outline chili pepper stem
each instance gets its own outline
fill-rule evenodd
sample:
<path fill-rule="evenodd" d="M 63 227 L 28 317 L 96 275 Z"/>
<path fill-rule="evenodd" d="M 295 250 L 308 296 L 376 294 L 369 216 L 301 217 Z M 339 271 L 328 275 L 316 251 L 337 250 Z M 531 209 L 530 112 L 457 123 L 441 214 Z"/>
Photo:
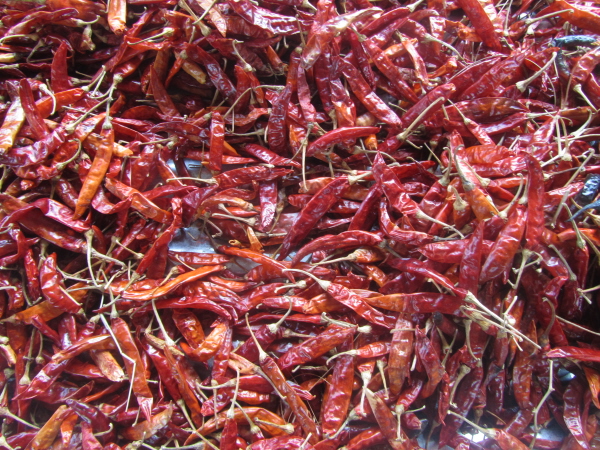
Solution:
<path fill-rule="evenodd" d="M 106 68 L 103 66 L 100 71 L 100 72 L 97 77 L 92 80 L 89 85 L 82 88 L 85 92 L 89 92 L 93 85 L 94 88 L 92 92 L 90 92 L 90 96 L 92 97 L 96 97 L 96 92 L 100 85 L 103 81 L 106 74 Z"/>
<path fill-rule="evenodd" d="M 248 317 L 248 315 L 246 312 L 245 318 L 247 327 L 250 334 L 255 343 L 256 346 L 259 352 L 259 361 L 262 362 L 266 359 L 268 355 L 266 353 L 262 348 L 259 343 L 251 329 Z M 265 379 L 269 380 L 270 382 L 270 380 L 265 374 Z M 277 388 L 275 390 L 278 392 Z"/>
<path fill-rule="evenodd" d="M 141 40 L 133 42 L 128 42 L 128 45 L 134 45 L 139 44 L 145 42 L 160 42 L 156 40 L 161 37 L 172 37 L 175 33 L 175 29 L 171 27 L 165 27 L 165 29 L 164 30 L 157 34 Z"/>
<path fill-rule="evenodd" d="M 499 322 L 497 324 L 501 324 L 505 322 L 505 320 L 496 314 L 484 305 L 477 299 L 473 293 L 468 292 L 465 298 L 465 302 L 471 303 L 475 305 Z M 510 330 L 509 333 L 516 336 L 521 340 L 525 340 L 531 344 L 537 349 L 541 349 L 541 347 L 527 336 L 522 333 L 514 327 L 514 321 L 510 320 L 507 324 L 507 328 Z"/>
<path fill-rule="evenodd" d="M 333 435 L 329 436 L 328 439 L 334 440 L 345 428 L 350 422 L 356 420 L 360 419 L 360 417 L 356 414 L 355 409 L 351 410 L 348 416 L 344 422 Z M 364 404 L 363 400 L 360 405 Z"/>
<path fill-rule="evenodd" d="M 16 450 L 15 448 L 10 445 L 9 444 L 6 439 L 4 435 L 0 434 L 0 446 L 2 446 L 6 448 L 8 450 Z"/>
<path fill-rule="evenodd" d="M 530 450 L 534 448 L 538 434 L 541 428 L 538 424 L 538 414 L 540 409 L 545 403 L 554 390 L 553 383 L 553 371 L 554 373 L 553 365 L 554 361 L 551 359 L 548 360 L 549 368 L 549 383 L 548 388 L 544 394 L 542 398 L 538 404 L 533 410 L 534 418 L 534 426 L 533 431 L 534 431 L 532 440 L 529 446 Z"/>
<path fill-rule="evenodd" d="M 567 182 L 565 183 L 565 187 L 571 184 L 581 172 L 593 157 L 596 156 L 594 150 L 592 149 L 589 154 L 586 158 L 577 168 L 573 174 Z"/>
<path fill-rule="evenodd" d="M 526 204 L 527 200 L 528 185 L 524 192 L 523 191 L 524 181 L 522 174 L 519 173 L 520 183 L 517 192 L 509 204 L 500 211 L 498 215 L 502 220 L 506 221 L 510 212 L 511 212 L 513 207 L 517 202 L 518 199 L 519 204 Z M 523 193 L 521 197 L 522 191 Z"/>
<path fill-rule="evenodd" d="M 448 413 L 459 418 L 479 431 L 485 435 L 492 439 L 496 439 L 497 435 L 497 434 L 496 430 L 492 429 L 488 429 L 484 428 L 453 411 L 449 410 Z"/>
<path fill-rule="evenodd" d="M 307 0 L 303 0 L 301 5 L 299 6 L 312 10 L 310 11 L 315 12 L 319 10 Z"/>
<path fill-rule="evenodd" d="M 545 16 L 536 17 L 533 19 L 526 19 L 525 22 L 526 25 L 530 25 L 536 22 L 545 20 L 553 17 L 560 14 L 567 12 L 573 13 L 575 11 L 571 9 L 565 9 L 558 11 L 554 12 L 544 15 Z"/>
<path fill-rule="evenodd" d="M 237 98 L 223 115 L 223 119 L 233 112 L 235 107 L 244 96 L 248 93 L 260 88 L 269 89 L 280 91 L 284 89 L 284 87 L 276 85 L 268 85 L 260 85 L 248 88 Z"/>
<path fill-rule="evenodd" d="M 463 378 L 467 376 L 471 372 L 471 368 L 465 364 L 461 364 L 458 370 L 458 374 L 450 392 L 450 397 L 449 404 L 455 408 L 456 408 L 456 404 L 454 402 L 454 397 L 456 394 L 456 390 Z"/>
<path fill-rule="evenodd" d="M 559 316 L 556 316 L 556 319 L 571 326 L 596 336 L 600 336 L 600 333 L 594 331 L 582 326 L 563 318 Z"/>
<path fill-rule="evenodd" d="M 152 308 L 156 319 L 160 329 L 165 337 L 164 341 L 165 340 L 167 347 L 174 347 L 175 343 L 171 338 L 167 332 L 161 319 L 157 309 L 154 297 L 151 301 Z"/>
<path fill-rule="evenodd" d="M 133 255 L 134 258 L 138 260 L 142 259 L 144 255 L 140 253 L 134 251 L 130 249 L 121 243 L 116 236 L 112 236 L 111 239 L 111 243 L 114 245 L 112 246 L 116 245 L 126 250 Z M 108 253 L 112 253 L 112 249 L 113 248 L 109 249 Z"/>
<path fill-rule="evenodd" d="M 515 86 L 519 91 L 523 93 L 527 88 L 531 82 L 532 82 L 545 72 L 554 62 L 558 52 L 553 52 L 551 57 L 545 65 L 541 69 L 525 80 L 520 81 L 515 84 Z"/>
<path fill-rule="evenodd" d="M 229 214 L 213 213 L 210 217 L 219 218 L 231 219 L 241 224 L 243 223 L 244 224 L 250 227 L 254 227 L 256 224 L 256 219 L 254 218 L 242 218 L 234 216 Z"/>
<path fill-rule="evenodd" d="M 52 98 L 53 106 L 51 111 L 50 116 L 54 115 L 56 112 L 57 101 L 55 95 L 49 87 L 44 84 L 40 84 L 39 90 Z"/>
<path fill-rule="evenodd" d="M 237 399 L 239 388 L 240 375 L 240 371 L 236 368 L 236 379 L 234 393 L 233 399 L 230 407 L 227 413 L 227 418 L 229 419 L 233 419 L 234 417 L 235 404 L 237 403 Z"/>
<path fill-rule="evenodd" d="M 31 335 L 29 348 L 25 366 L 23 373 L 23 375 L 19 381 L 19 385 L 23 386 L 25 385 L 29 385 L 31 381 L 29 376 L 29 372 L 32 358 L 33 350 L 33 345 L 34 341 L 33 341 L 35 333 L 35 328 Z"/>
<path fill-rule="evenodd" d="M 517 278 L 514 283 L 508 281 L 512 289 L 516 291 L 520 283 L 523 272 L 525 268 L 539 264 L 543 260 L 542 256 L 528 249 L 524 249 L 522 252 L 522 258 L 520 267 L 517 269 L 512 269 L 514 273 L 517 273 Z M 538 257 L 537 259 L 531 262 L 527 262 L 532 254 L 536 254 Z M 503 314 L 508 314 L 514 304 L 514 300 L 509 307 Z"/>
<path fill-rule="evenodd" d="M 286 433 L 290 435 L 294 432 L 294 426 L 290 423 L 288 423 L 284 425 L 277 424 L 259 419 L 255 417 L 254 422 L 257 423 L 262 424 L 274 427 L 280 429 Z"/>
<path fill-rule="evenodd" d="M 552 249 L 554 251 L 565 266 L 569 274 L 569 279 L 572 281 L 577 281 L 577 277 L 570 267 L 568 263 L 565 258 L 559 250 L 554 244 L 549 244 L 548 247 Z"/>
<path fill-rule="evenodd" d="M 443 346 L 444 357 L 442 361 L 442 366 L 445 367 L 448 359 L 450 357 L 452 349 L 457 339 L 458 334 L 458 330 L 457 328 L 454 332 L 452 340 L 449 344 L 446 341 L 444 337 L 443 342 L 445 342 L 444 348 Z M 443 333 L 438 327 L 437 329 L 440 336 L 441 337 L 443 337 Z"/>
<path fill-rule="evenodd" d="M 38 35 L 36 34 L 13 34 L 15 35 L 10 35 L 0 38 L 0 44 L 3 44 L 5 40 L 11 39 L 14 38 L 30 38 L 36 41 L 40 40 Z"/>
<path fill-rule="evenodd" d="M 285 284 L 275 289 L 275 293 L 277 293 L 283 290 L 287 290 L 295 288 L 305 289 L 307 286 L 305 281 L 303 280 L 298 281 L 300 282 L 295 283 Z"/>
<path fill-rule="evenodd" d="M 308 145 L 308 140 L 313 127 L 315 123 L 309 123 L 308 126 L 307 133 L 301 144 L 300 151 L 301 149 L 301 162 L 302 168 L 301 166 L 302 178 L 302 188 L 305 189 L 306 187 L 306 153 Z"/>
<path fill-rule="evenodd" d="M 203 182 L 212 185 L 216 185 L 217 183 L 216 179 L 212 178 L 208 178 L 186 177 L 172 177 L 174 178 L 169 178 L 165 180 L 166 182 L 178 180 L 190 180 L 194 181 Z"/>
<path fill-rule="evenodd" d="M 219 389 L 226 388 L 234 386 L 234 384 L 233 380 L 231 380 L 219 385 L 203 386 L 205 385 L 197 384 L 196 386 L 198 389 L 207 390 Z"/>
<path fill-rule="evenodd" d="M 423 42 L 427 43 L 431 42 L 435 42 L 447 48 L 457 55 L 457 58 L 461 61 L 465 61 L 464 57 L 463 57 L 457 49 L 448 43 L 435 37 L 428 33 L 426 33 Z"/>
<path fill-rule="evenodd" d="M 77 159 L 78 159 L 81 153 L 82 147 L 82 143 L 79 139 L 75 138 L 70 141 L 77 141 L 78 143 L 78 148 L 74 155 L 66 161 L 59 163 L 55 166 L 55 168 L 58 172 L 62 172 L 68 165 Z"/>
<path fill-rule="evenodd" d="M 325 259 L 321 261 L 316 263 L 312 263 L 313 266 L 317 266 L 322 265 L 335 263 L 345 261 L 349 261 L 354 262 L 357 260 L 357 256 L 356 252 L 354 252 L 344 257 L 339 258 L 330 260 Z"/>
<path fill-rule="evenodd" d="M 13 414 L 7 407 L 1 406 L 0 407 L 0 416 L 3 416 L 8 417 L 22 424 L 32 428 L 35 429 L 40 429 L 40 428 L 28 422 Z"/>
<path fill-rule="evenodd" d="M 244 72 L 253 72 L 254 68 L 249 64 L 244 59 L 240 54 L 236 46 L 236 44 L 240 44 L 244 42 L 234 39 L 230 42 L 232 42 L 233 52 L 239 59 L 242 63 Z"/>
<path fill-rule="evenodd" d="M 441 97 L 435 100 L 422 111 L 417 117 L 405 130 L 405 131 L 396 136 L 399 141 L 404 142 L 412 132 L 414 128 L 418 126 L 423 118 L 428 114 L 430 110 L 437 106 L 440 103 L 445 103 L 445 98 Z"/>
<path fill-rule="evenodd" d="M 573 87 L 573 91 L 580 95 L 585 101 L 593 110 L 594 112 L 598 111 L 594 104 L 592 103 L 583 91 L 582 87 L 579 83 Z"/>
<path fill-rule="evenodd" d="M 550 300 L 546 297 L 542 297 L 542 303 L 547 303 L 548 305 L 551 309 L 551 319 L 548 325 L 544 331 L 540 336 L 539 341 L 543 342 L 548 340 L 548 337 L 552 328 L 553 327 L 556 320 L 556 311 L 554 305 L 551 300 Z"/>
<path fill-rule="evenodd" d="M 354 175 L 348 175 L 348 182 L 351 186 L 364 178 L 365 178 L 369 176 L 372 176 L 372 173 L 373 172 L 369 171 L 362 174 L 353 176 Z M 365 153 L 370 153 L 370 151 L 365 151 Z"/>
<path fill-rule="evenodd" d="M 378 359 L 376 363 L 378 369 L 382 379 L 383 385 L 384 390 L 387 392 L 388 388 L 387 384 L 387 380 L 384 373 L 385 366 L 387 365 L 385 361 L 380 359 Z"/>
<path fill-rule="evenodd" d="M 136 369 L 137 369 L 136 365 L 136 361 L 124 353 L 120 346 L 119 342 L 114 333 L 103 314 L 100 314 L 99 316 L 105 328 L 111 336 L 119 353 L 121 357 L 127 360 L 132 364 L 133 368 L 132 374 L 135 374 Z M 129 404 L 133 390 L 133 381 L 134 380 L 130 379 L 130 387 L 128 393 L 126 404 L 126 409 L 128 409 Z"/>
<path fill-rule="evenodd" d="M 313 279 L 323 290 L 327 291 L 329 287 L 332 283 L 328 281 L 319 279 L 314 275 L 310 273 L 303 270 L 297 269 L 283 269 L 282 272 L 286 272 L 291 271 L 301 273 Z"/>
<path fill-rule="evenodd" d="M 425 0 L 418 0 L 415 2 L 405 6 L 411 13 L 415 11 Z"/>
<path fill-rule="evenodd" d="M 283 315 L 279 321 L 274 324 L 270 324 L 266 326 L 272 334 L 275 334 L 286 319 L 288 318 L 292 311 L 293 305 L 292 299 L 288 296 L 289 306 L 289 307 L 285 314 Z"/>
<path fill-rule="evenodd" d="M 431 217 L 420 210 L 418 210 L 415 215 L 416 218 L 426 220 L 439 225 L 445 228 L 449 229 L 453 231 L 460 236 L 461 239 L 464 239 L 465 237 L 460 231 L 453 226 L 449 224 L 443 222 Z"/>
<path fill-rule="evenodd" d="M 562 210 L 562 209 L 566 207 L 566 201 L 569 195 L 569 191 L 565 192 L 559 203 L 556 211 L 549 225 L 551 228 L 555 228 L 558 218 Z M 578 211 L 577 213 L 571 217 L 576 217 L 579 213 Z"/>

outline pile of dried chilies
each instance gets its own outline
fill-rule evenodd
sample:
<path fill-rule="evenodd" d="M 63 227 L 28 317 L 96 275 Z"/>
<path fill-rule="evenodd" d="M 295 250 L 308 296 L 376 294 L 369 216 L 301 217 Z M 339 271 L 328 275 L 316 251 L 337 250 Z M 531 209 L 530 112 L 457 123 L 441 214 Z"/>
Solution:
<path fill-rule="evenodd" d="M 328 449 L 420 448 L 428 442 L 459 449 L 598 449 L 600 362 L 598 275 L 600 163 L 598 159 L 600 82 L 595 69 L 600 60 L 600 9 L 592 2 L 556 1 L 422 0 L 400 6 L 397 1 L 224 0 L 1 0 L 0 45 L 0 447 L 8 449 Z M 476 444 L 468 436 L 479 431 L 483 437 Z"/>

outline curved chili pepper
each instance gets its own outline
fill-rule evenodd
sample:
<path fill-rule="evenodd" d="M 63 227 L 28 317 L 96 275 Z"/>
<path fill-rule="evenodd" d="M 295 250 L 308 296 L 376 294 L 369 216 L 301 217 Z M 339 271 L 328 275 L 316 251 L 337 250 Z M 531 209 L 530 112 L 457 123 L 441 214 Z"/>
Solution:
<path fill-rule="evenodd" d="M 114 143 L 114 132 L 111 127 L 108 131 L 103 129 L 103 136 L 106 140 L 100 148 L 96 155 L 88 173 L 85 179 L 77 201 L 76 208 L 72 219 L 79 219 L 84 213 L 91 203 L 92 199 L 103 180 L 109 166 L 112 155 Z"/>
<path fill-rule="evenodd" d="M 131 336 L 129 328 L 125 321 L 119 318 L 112 320 L 111 328 L 115 336 L 119 341 L 119 345 L 127 357 L 123 360 L 131 383 L 133 391 L 136 396 L 142 412 L 149 421 L 151 419 L 152 401 L 152 394 L 149 388 L 143 372 L 143 365 L 138 348 L 136 346 Z"/>
<path fill-rule="evenodd" d="M 336 250 L 363 246 L 377 246 L 383 241 L 380 236 L 373 233 L 355 230 L 357 231 L 353 231 L 343 232 L 338 235 L 327 235 L 316 239 L 296 252 L 291 262 L 292 267 L 295 265 L 307 255 L 319 251 L 326 251 L 336 249 Z"/>
<path fill-rule="evenodd" d="M 513 211 L 510 215 L 506 224 L 501 231 L 496 242 L 482 268 L 479 282 L 482 283 L 498 276 L 505 272 L 512 261 L 517 250 L 524 232 L 525 224 L 525 209 L 519 205 Z"/>
<path fill-rule="evenodd" d="M 364 79 L 355 66 L 345 60 L 339 59 L 338 63 L 341 72 L 345 77 L 348 82 L 353 93 L 371 114 L 381 121 L 389 125 L 394 129 L 398 129 L 402 128 L 404 123 L 393 110 L 387 106 L 387 105 L 372 89 Z"/>
<path fill-rule="evenodd" d="M 106 415 L 97 408 L 76 400 L 69 399 L 65 403 L 86 422 L 94 427 L 97 433 L 102 434 L 101 438 L 102 442 L 109 442 L 116 436 L 111 422 Z"/>
<path fill-rule="evenodd" d="M 153 289 L 137 290 L 126 290 L 121 293 L 121 296 L 125 299 L 139 301 L 149 300 L 166 295 L 184 284 L 197 280 L 209 274 L 223 270 L 225 266 L 218 265 L 213 266 L 206 266 L 181 275 L 159 287 Z"/>
<path fill-rule="evenodd" d="M 283 371 L 289 370 L 295 366 L 301 365 L 314 359 L 328 352 L 356 333 L 356 327 L 342 327 L 335 325 L 331 325 L 322 333 L 314 337 L 307 340 L 301 344 L 295 346 L 279 358 L 279 365 Z"/>
<path fill-rule="evenodd" d="M 355 139 L 379 132 L 381 128 L 375 127 L 343 127 L 327 132 L 309 145 L 305 155 L 308 157 L 312 157 L 334 145 L 341 143 L 349 139 Z"/>
<path fill-rule="evenodd" d="M 486 45 L 496 51 L 502 51 L 502 46 L 501 39 L 496 30 L 490 18 L 489 14 L 479 2 L 468 0 L 459 0 L 459 5 L 465 12 L 476 29 L 478 34 Z"/>
<path fill-rule="evenodd" d="M 299 215 L 284 239 L 282 246 L 279 252 L 278 259 L 284 259 L 297 245 L 301 240 L 309 234 L 312 228 L 318 221 L 344 193 L 349 187 L 347 177 L 341 177 L 333 180 L 327 185 L 317 192 Z"/>
<path fill-rule="evenodd" d="M 46 258 L 40 269 L 40 285 L 43 296 L 50 304 L 65 311 L 76 314 L 81 311 L 81 305 L 74 300 L 73 298 L 66 294 L 66 289 L 62 279 L 59 275 L 56 265 L 56 254 L 53 253 Z"/>
<path fill-rule="evenodd" d="M 302 52 L 302 63 L 305 69 L 312 67 L 317 60 L 326 44 L 338 34 L 345 30 L 356 21 L 369 17 L 377 12 L 376 8 L 356 11 L 333 17 L 318 27 L 315 31 L 311 33 L 307 43 Z"/>
<path fill-rule="evenodd" d="M 390 380 L 390 391 L 392 395 L 396 395 L 400 393 L 405 380 L 408 376 L 409 372 L 409 364 L 412 357 L 414 336 L 412 331 L 413 323 L 401 314 L 396 322 L 392 338 L 388 363 L 388 372 Z"/>

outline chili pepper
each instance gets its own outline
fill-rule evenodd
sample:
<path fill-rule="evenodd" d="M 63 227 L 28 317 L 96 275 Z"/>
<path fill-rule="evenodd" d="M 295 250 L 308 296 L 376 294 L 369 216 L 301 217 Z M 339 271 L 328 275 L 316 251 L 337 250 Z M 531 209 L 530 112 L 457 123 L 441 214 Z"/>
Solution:
<path fill-rule="evenodd" d="M 466 248 L 461 262 L 459 284 L 463 288 L 471 292 L 477 292 L 478 288 L 477 289 L 478 284 L 477 281 L 480 277 L 482 251 L 483 249 L 483 239 L 485 222 L 480 222 L 471 237 L 469 244 Z"/>
<path fill-rule="evenodd" d="M 374 7 L 369 9 L 352 12 L 333 17 L 318 27 L 315 31 L 310 34 L 308 41 L 302 53 L 302 63 L 305 69 L 312 67 L 317 60 L 326 44 L 334 37 L 345 30 L 356 21 L 361 20 L 374 14 L 377 11 Z"/>
<path fill-rule="evenodd" d="M 151 420 L 152 414 L 151 414 L 153 398 L 142 370 L 143 366 L 139 351 L 136 346 L 131 336 L 129 328 L 124 320 L 119 318 L 112 319 L 111 329 L 118 340 L 119 346 L 127 357 L 123 360 L 131 383 L 133 391 L 136 396 L 142 412 L 147 420 Z"/>
<path fill-rule="evenodd" d="M 225 268 L 219 264 L 214 266 L 206 266 L 181 275 L 161 286 L 152 289 L 138 290 L 126 290 L 121 293 L 121 296 L 125 299 L 140 301 L 148 300 L 166 295 L 170 293 L 182 285 L 196 280 L 205 276 L 211 273 L 217 272 Z"/>
<path fill-rule="evenodd" d="M 279 253 L 278 259 L 284 259 L 290 252 L 311 230 L 311 229 L 317 222 L 333 205 L 349 186 L 346 176 L 335 179 L 316 193 L 300 214 L 292 226 L 285 238 Z"/>
<path fill-rule="evenodd" d="M 298 396 L 288 383 L 276 362 L 270 357 L 264 353 L 258 344 L 260 356 L 260 368 L 266 378 L 273 386 L 279 395 L 284 398 L 294 412 L 302 428 L 306 434 L 308 442 L 316 443 L 319 441 L 320 433 L 305 404 Z"/>
<path fill-rule="evenodd" d="M 459 315 L 460 309 L 463 303 L 459 298 L 448 295 L 422 292 L 422 293 L 400 294 L 391 294 L 382 296 L 365 298 L 366 302 L 373 306 L 392 311 L 396 311 L 410 314 L 423 313 L 432 313 L 438 311 L 445 314 Z"/>
<path fill-rule="evenodd" d="M 460 0 L 459 5 L 465 12 L 476 29 L 478 34 L 486 45 L 496 51 L 502 51 L 502 43 L 490 18 L 489 14 L 480 3 L 470 1 Z"/>
<path fill-rule="evenodd" d="M 343 73 L 347 80 L 353 93 L 371 114 L 381 121 L 389 125 L 394 129 L 400 129 L 404 122 L 400 120 L 396 113 L 389 108 L 375 93 L 364 79 L 355 66 L 345 60 L 338 60 L 338 64 L 342 73 Z"/>
<path fill-rule="evenodd" d="M 378 184 L 380 184 L 383 191 L 385 193 L 393 208 L 399 212 L 405 214 L 416 214 L 419 210 L 418 206 L 407 194 L 404 188 L 396 176 L 385 163 L 380 153 L 378 153 L 375 159 L 373 167 L 373 174 Z"/>
<path fill-rule="evenodd" d="M 413 342 L 414 338 L 412 329 L 413 325 L 411 321 L 399 314 L 394 330 L 391 343 L 390 354 L 388 362 L 388 372 L 390 380 L 390 391 L 392 395 L 396 395 L 400 393 L 405 380 L 408 376 L 409 370 L 409 362 L 412 358 Z"/>
<path fill-rule="evenodd" d="M 600 186 L 600 177 L 596 174 L 587 175 L 585 183 L 582 189 L 575 198 L 576 202 L 582 206 L 586 206 L 594 200 L 598 193 Z"/>
<path fill-rule="evenodd" d="M 580 411 L 580 406 L 583 394 L 581 384 L 579 380 L 575 378 L 567 387 L 564 394 L 565 400 L 564 418 L 567 426 L 572 435 L 580 446 L 583 448 L 590 448 L 589 441 L 585 434 Z"/>
<path fill-rule="evenodd" d="M 123 436 L 127 439 L 134 441 L 144 440 L 149 438 L 156 434 L 160 429 L 165 427 L 169 424 L 173 411 L 173 407 L 170 403 L 163 411 L 155 415 L 151 418 L 123 431 Z"/>
<path fill-rule="evenodd" d="M 481 270 L 479 282 L 481 283 L 494 278 L 505 272 L 517 250 L 524 231 L 525 225 L 524 209 L 517 206 L 510 215 L 506 224 L 501 231 L 495 244 Z"/>
<path fill-rule="evenodd" d="M 284 273 L 287 266 L 281 262 L 280 262 L 258 252 L 252 251 L 248 249 L 240 249 L 233 247 L 221 247 L 221 251 L 226 254 L 243 258 L 247 258 L 270 269 L 276 274 L 280 276 L 287 276 L 293 283 L 294 279 L 290 273 Z"/>
<path fill-rule="evenodd" d="M 385 198 L 381 198 L 379 205 L 379 220 L 385 234 L 392 239 L 400 243 L 418 246 L 432 241 L 433 237 L 426 233 L 403 230 L 393 223 L 389 215 Z"/>
<path fill-rule="evenodd" d="M 570 36 L 565 36 L 554 38 L 552 42 L 553 46 L 560 47 L 567 47 L 578 46 L 587 47 L 592 46 L 596 43 L 596 39 L 594 37 L 585 35 L 568 35 Z"/>
<path fill-rule="evenodd" d="M 483 377 L 483 370 L 480 366 L 476 366 L 463 380 L 461 384 L 462 386 L 464 384 L 463 388 L 457 390 L 457 397 L 455 401 L 459 411 L 459 414 L 470 407 L 474 401 L 478 389 Z M 456 429 L 463 421 L 454 416 L 447 419 L 445 424 L 442 428 L 440 439 L 440 446 L 442 442 L 446 442 L 447 437 L 453 428 Z"/>
<path fill-rule="evenodd" d="M 300 168 L 301 166 L 298 162 L 290 159 L 284 158 L 261 146 L 256 144 L 246 144 L 243 149 L 248 153 L 268 164 L 271 164 L 277 166 L 290 166 Z"/>
<path fill-rule="evenodd" d="M 104 177 L 108 168 L 112 154 L 114 142 L 114 132 L 112 128 L 107 130 L 103 130 L 103 137 L 107 140 L 96 155 L 86 178 L 84 182 L 77 201 L 75 212 L 73 216 L 74 219 L 79 219 L 85 212 Z"/>
<path fill-rule="evenodd" d="M 28 446 L 28 448 L 35 449 L 39 449 L 48 448 L 53 442 L 59 432 L 61 424 L 71 412 L 67 406 L 61 405 L 52 415 L 45 424 L 38 432 Z"/>
<path fill-rule="evenodd" d="M 418 99 L 414 92 L 406 83 L 403 79 L 401 73 L 398 68 L 372 40 L 368 39 L 361 43 L 379 70 L 392 82 L 393 89 L 397 90 L 398 94 L 413 103 L 417 103 Z"/>
<path fill-rule="evenodd" d="M 364 245 L 373 246 L 379 245 L 382 241 L 381 237 L 372 233 L 359 231 L 343 232 L 336 236 L 332 235 L 325 236 L 315 239 L 309 244 L 301 248 L 292 259 L 291 266 L 295 265 L 307 255 L 316 251 L 326 251 L 332 249 L 338 250 L 346 248 L 359 247 Z"/>
<path fill-rule="evenodd" d="M 230 103 L 234 102 L 238 95 L 234 85 L 226 74 L 221 68 L 215 59 L 203 49 L 200 46 L 192 44 L 186 44 L 184 49 L 189 59 L 204 66 L 211 81 L 215 86 Z"/>
<path fill-rule="evenodd" d="M 366 395 L 376 420 L 380 426 L 382 433 L 386 438 L 391 447 L 395 449 L 402 449 L 407 439 L 403 432 L 399 429 L 397 420 L 383 400 L 379 397 L 375 395 L 369 390 L 367 390 Z"/>
<path fill-rule="evenodd" d="M 26 118 L 24 109 L 19 96 L 16 95 L 9 109 L 6 114 L 2 125 L 0 128 L 0 155 L 5 155 L 14 144 L 14 140 L 18 134 L 20 129 Z"/>
<path fill-rule="evenodd" d="M 380 130 L 378 127 L 345 127 L 330 131 L 326 133 L 310 144 L 306 152 L 306 157 L 312 157 L 322 152 L 332 146 L 350 139 L 354 139 L 367 136 L 371 134 L 376 133 Z"/>
<path fill-rule="evenodd" d="M 380 430 L 372 428 L 360 433 L 350 440 L 345 447 L 348 450 L 360 450 L 368 448 L 384 443 L 387 440 Z"/>
<path fill-rule="evenodd" d="M 461 100 L 467 100 L 479 97 L 489 96 L 501 84 L 509 84 L 518 73 L 518 69 L 525 57 L 525 53 L 517 53 L 498 64 L 494 64 L 491 69 L 481 76 L 479 82 L 466 89 L 459 98 Z"/>
<path fill-rule="evenodd" d="M 206 361 L 210 359 L 215 355 L 226 336 L 228 326 L 223 322 L 219 322 L 205 339 L 195 348 L 187 354 L 200 361 Z"/>
<path fill-rule="evenodd" d="M 342 327 L 335 325 L 331 325 L 322 333 L 295 346 L 279 358 L 278 364 L 284 372 L 295 366 L 301 365 L 314 359 L 328 352 L 333 348 L 342 343 L 349 337 L 354 335 L 356 331 L 356 327 Z"/>
<path fill-rule="evenodd" d="M 97 433 L 102 434 L 101 438 L 103 442 L 111 441 L 115 437 L 112 424 L 106 415 L 104 414 L 98 409 L 92 406 L 75 400 L 70 399 L 66 401 L 67 405 L 83 419 L 87 423 L 93 426 L 97 431 Z"/>
<path fill-rule="evenodd" d="M 54 253 L 47 257 L 40 269 L 40 275 L 41 289 L 45 299 L 52 305 L 72 313 L 77 313 L 81 312 L 81 306 L 71 297 L 66 293 L 66 289 L 62 280 L 58 273 L 56 266 L 56 254 Z"/>

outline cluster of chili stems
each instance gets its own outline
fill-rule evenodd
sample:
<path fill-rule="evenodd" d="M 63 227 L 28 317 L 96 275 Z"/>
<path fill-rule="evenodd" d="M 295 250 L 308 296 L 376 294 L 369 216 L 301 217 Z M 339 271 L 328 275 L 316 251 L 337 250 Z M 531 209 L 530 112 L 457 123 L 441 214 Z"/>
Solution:
<path fill-rule="evenodd" d="M 600 58 L 600 8 L 569 1 L 420 0 L 413 3 L 309 0 L 112 0 L 106 4 L 84 0 L 2 0 L 0 51 L 0 188 L 0 447 L 8 449 L 305 449 L 421 448 L 429 442 L 442 448 L 597 448 L 600 375 L 597 281 L 600 168 L 597 161 L 599 85 L 594 69 Z"/>

